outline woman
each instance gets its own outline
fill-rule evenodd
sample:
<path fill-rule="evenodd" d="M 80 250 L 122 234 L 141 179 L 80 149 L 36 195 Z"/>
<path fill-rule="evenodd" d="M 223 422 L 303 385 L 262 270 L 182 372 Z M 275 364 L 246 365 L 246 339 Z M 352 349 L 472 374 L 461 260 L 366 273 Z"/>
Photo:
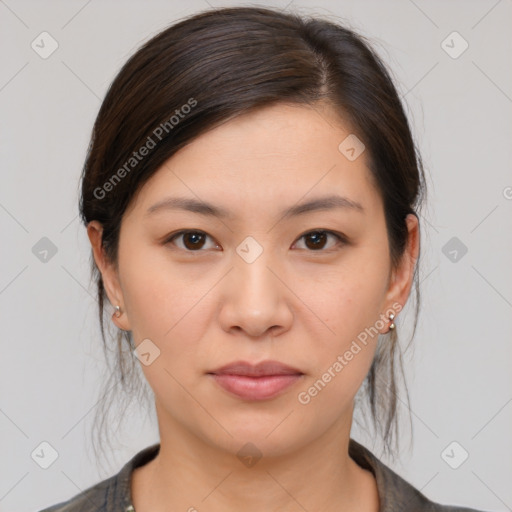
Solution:
<path fill-rule="evenodd" d="M 468 511 L 473 509 L 442 506 L 429 500 L 350 436 L 357 390 L 366 389 L 375 426 L 390 453 L 397 453 L 395 362 L 400 360 L 396 320 L 407 301 L 418 269 L 420 239 L 419 210 L 425 191 L 423 171 L 398 94 L 384 65 L 362 37 L 336 23 L 259 8 L 228 8 L 205 12 L 175 24 L 149 41 L 124 65 L 108 91 L 97 118 L 82 177 L 80 210 L 92 246 L 102 332 L 105 299 L 115 308 L 112 320 L 119 329 L 120 372 L 125 379 L 122 351 L 129 346 L 154 394 L 161 442 L 137 453 L 116 475 L 45 511 L 85 510 L 155 512 L 174 510 L 244 511 Z"/>

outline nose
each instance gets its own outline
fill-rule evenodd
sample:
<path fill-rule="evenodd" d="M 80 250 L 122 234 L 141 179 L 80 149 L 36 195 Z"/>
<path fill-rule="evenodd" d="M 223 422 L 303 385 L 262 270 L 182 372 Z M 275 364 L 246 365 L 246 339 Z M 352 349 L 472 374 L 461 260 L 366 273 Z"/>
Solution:
<path fill-rule="evenodd" d="M 282 332 L 289 329 L 293 320 L 292 305 L 293 294 L 289 288 L 284 270 L 263 251 L 255 260 L 245 259 L 237 255 L 234 259 L 234 267 L 223 280 L 222 299 L 222 306 L 219 315 L 219 321 L 226 332 L 242 332 L 247 337 L 259 339 L 278 336 Z"/>

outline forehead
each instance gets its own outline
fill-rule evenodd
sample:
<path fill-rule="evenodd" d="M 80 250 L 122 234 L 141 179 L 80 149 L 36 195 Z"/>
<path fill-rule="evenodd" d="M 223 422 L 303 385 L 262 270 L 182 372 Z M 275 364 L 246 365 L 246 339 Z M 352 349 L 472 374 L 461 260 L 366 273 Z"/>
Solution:
<path fill-rule="evenodd" d="M 355 135 L 330 108 L 279 104 L 241 115 L 219 125 L 196 138 L 170 158 L 142 188 L 138 203 L 145 213 L 156 201 L 164 199 L 169 194 L 189 197 L 229 207 L 257 208 L 263 211 L 268 208 L 275 209 L 275 205 L 289 205 L 326 195 L 337 194 L 369 207 L 380 200 L 371 180 L 366 150 L 353 160 L 346 157 L 344 142 Z"/>

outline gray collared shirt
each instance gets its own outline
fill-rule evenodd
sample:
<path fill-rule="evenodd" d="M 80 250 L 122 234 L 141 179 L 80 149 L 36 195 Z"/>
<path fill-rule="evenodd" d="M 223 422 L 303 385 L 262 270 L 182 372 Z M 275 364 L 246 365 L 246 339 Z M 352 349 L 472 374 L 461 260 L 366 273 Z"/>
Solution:
<path fill-rule="evenodd" d="M 371 471 L 375 475 L 380 502 L 379 512 L 485 512 L 471 508 L 443 505 L 431 501 L 414 487 L 384 464 L 365 447 L 351 438 L 349 444 L 349 455 L 360 466 Z M 126 463 L 117 474 L 90 487 L 79 494 L 67 500 L 40 511 L 40 512 L 136 512 L 131 502 L 131 477 L 134 469 L 147 463 L 157 455 L 160 447 L 158 443 L 142 450 Z"/>

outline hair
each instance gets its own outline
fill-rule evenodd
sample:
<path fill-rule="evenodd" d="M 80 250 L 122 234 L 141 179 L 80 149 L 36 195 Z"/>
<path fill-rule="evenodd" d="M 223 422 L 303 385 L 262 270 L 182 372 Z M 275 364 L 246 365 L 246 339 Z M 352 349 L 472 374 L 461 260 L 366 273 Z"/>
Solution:
<path fill-rule="evenodd" d="M 123 215 L 142 187 L 170 157 L 201 134 L 239 115 L 279 103 L 314 107 L 319 102 L 330 107 L 365 145 L 369 171 L 383 202 L 392 269 L 396 268 L 405 252 L 408 236 L 406 215 L 417 214 L 426 193 L 423 166 L 402 105 L 389 71 L 364 37 L 339 23 L 316 17 L 258 7 L 236 7 L 204 11 L 173 24 L 143 44 L 122 67 L 108 89 L 95 121 L 81 177 L 80 216 L 84 224 L 97 219 L 103 226 L 102 244 L 106 258 L 117 267 L 119 234 Z M 397 391 L 395 368 L 397 363 L 403 377 L 402 353 L 396 329 L 379 338 L 374 359 L 362 387 L 369 404 L 374 428 L 383 441 L 386 454 L 393 457 L 398 450 Z M 118 330 L 113 363 L 96 412 L 95 429 L 104 430 L 106 413 L 111 411 L 111 403 L 119 384 L 130 402 L 137 393 L 148 393 L 138 364 L 132 354 L 134 346 L 131 331 Z M 104 320 L 106 295 L 102 278 L 91 253 L 91 279 L 96 282 L 99 317 L 104 350 L 107 357 L 112 341 L 106 342 Z M 420 299 L 418 281 L 418 259 L 414 271 L 416 302 L 413 337 L 417 326 Z M 135 159 L 133 154 L 144 146 L 151 147 L 144 158 Z M 99 445 L 110 436 L 99 433 Z"/>

